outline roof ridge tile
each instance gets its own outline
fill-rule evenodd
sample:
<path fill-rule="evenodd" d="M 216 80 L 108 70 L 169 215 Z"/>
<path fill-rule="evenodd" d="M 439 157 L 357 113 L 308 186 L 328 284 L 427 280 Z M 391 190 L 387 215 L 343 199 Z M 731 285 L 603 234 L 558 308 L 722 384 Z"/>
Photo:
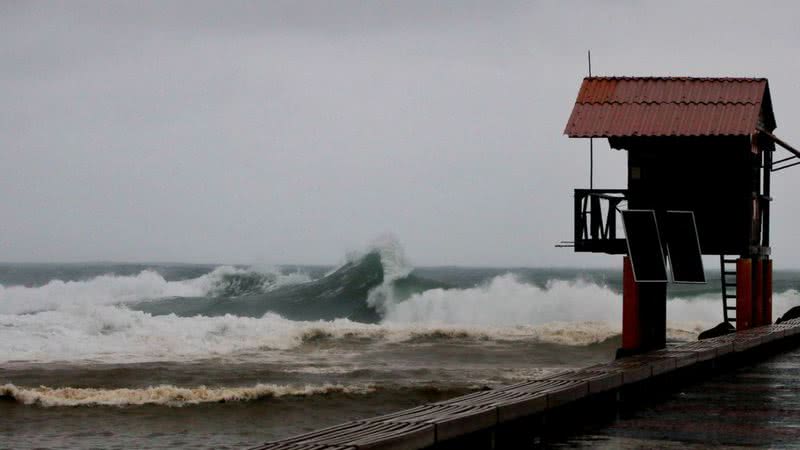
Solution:
<path fill-rule="evenodd" d="M 718 105 L 722 106 L 731 105 L 747 105 L 756 106 L 761 104 L 763 102 L 757 101 L 729 101 L 725 100 L 717 101 L 695 101 L 673 100 L 664 101 L 652 100 L 639 100 L 631 101 L 609 100 L 591 100 L 587 101 L 576 101 L 576 104 L 587 105 Z"/>
<path fill-rule="evenodd" d="M 612 76 L 598 76 L 584 77 L 584 80 L 609 80 L 638 81 L 681 81 L 704 82 L 764 82 L 768 81 L 767 78 L 759 77 L 702 77 L 680 76 Z"/>

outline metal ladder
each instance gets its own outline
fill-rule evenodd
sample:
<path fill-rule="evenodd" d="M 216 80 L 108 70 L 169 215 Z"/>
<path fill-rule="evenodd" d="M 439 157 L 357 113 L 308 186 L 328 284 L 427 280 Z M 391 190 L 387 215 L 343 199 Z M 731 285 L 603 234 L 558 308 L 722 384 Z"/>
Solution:
<path fill-rule="evenodd" d="M 724 255 L 720 255 L 720 267 L 721 285 L 724 321 L 736 326 L 736 317 L 729 316 L 729 311 L 736 311 L 736 278 L 737 270 L 736 265 L 737 259 L 734 257 L 727 257 Z M 728 291 L 733 287 L 733 292 Z M 732 305 L 728 303 L 732 299 Z M 729 277 L 733 277 L 732 281 Z"/>

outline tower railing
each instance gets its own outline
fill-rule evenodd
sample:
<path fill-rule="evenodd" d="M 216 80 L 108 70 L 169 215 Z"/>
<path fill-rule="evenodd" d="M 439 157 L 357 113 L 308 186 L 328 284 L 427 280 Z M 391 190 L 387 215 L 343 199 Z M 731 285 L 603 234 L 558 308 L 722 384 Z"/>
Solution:
<path fill-rule="evenodd" d="M 575 220 L 574 239 L 574 247 L 576 252 L 589 252 L 615 254 L 626 254 L 626 244 L 623 233 L 617 228 L 621 221 L 617 219 L 619 214 L 618 206 L 627 199 L 627 189 L 575 189 L 574 194 L 574 216 Z"/>

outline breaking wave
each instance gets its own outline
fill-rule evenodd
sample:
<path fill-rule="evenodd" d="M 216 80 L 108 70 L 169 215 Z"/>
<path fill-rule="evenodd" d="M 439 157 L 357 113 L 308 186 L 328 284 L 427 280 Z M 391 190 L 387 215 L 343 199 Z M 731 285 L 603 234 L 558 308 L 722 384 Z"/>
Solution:
<path fill-rule="evenodd" d="M 45 362 L 87 360 L 121 363 L 156 361 L 186 361 L 195 359 L 232 357 L 238 360 L 263 360 L 268 353 L 270 360 L 276 358 L 275 352 L 307 348 L 312 349 L 332 343 L 353 347 L 399 343 L 439 342 L 456 340 L 477 342 L 490 341 L 525 341 L 570 345 L 585 345 L 601 342 L 619 333 L 617 328 L 604 322 L 552 323 L 540 325 L 484 326 L 477 325 L 397 323 L 369 324 L 340 319 L 329 321 L 292 321 L 271 313 L 259 318 L 239 317 L 230 315 L 215 317 L 180 317 L 173 315 L 157 316 L 116 306 L 101 306 L 92 308 L 83 307 L 18 316 L 0 316 L 0 362 L 17 361 Z"/>
<path fill-rule="evenodd" d="M 34 388 L 20 387 L 10 384 L 0 385 L 0 398 L 9 398 L 23 404 L 46 407 L 67 406 L 125 406 L 158 405 L 177 407 L 207 403 L 238 402 L 281 397 L 304 397 L 320 395 L 341 394 L 362 395 L 374 392 L 376 387 L 369 385 L 346 386 L 338 384 L 292 386 L 288 385 L 262 384 L 246 387 L 178 387 L 170 385 L 164 385 L 142 388 L 123 388 L 113 389 L 60 387 L 56 388 L 44 386 Z"/>
<path fill-rule="evenodd" d="M 578 346 L 600 343 L 620 334 L 622 296 L 609 286 L 581 279 L 553 280 L 538 286 L 510 273 L 497 276 L 474 287 L 456 288 L 415 275 L 396 240 L 384 239 L 360 254 L 350 255 L 343 264 L 315 280 L 303 273 L 259 270 L 222 266 L 200 277 L 172 282 L 151 269 L 132 276 L 105 275 L 82 281 L 52 281 L 40 287 L 0 286 L 0 361 L 151 361 L 182 360 L 243 355 L 263 357 L 264 352 L 283 351 L 347 340 L 366 346 L 406 342 L 457 340 L 523 341 Z M 721 321 L 720 301 L 717 295 L 705 294 L 668 300 L 669 338 L 676 340 L 694 340 L 699 332 Z M 800 294 L 793 289 L 774 295 L 774 309 L 778 315 L 800 301 Z"/>
<path fill-rule="evenodd" d="M 620 294 L 609 287 L 582 280 L 551 280 L 543 287 L 521 281 L 516 275 L 508 274 L 494 278 L 484 285 L 465 289 L 433 289 L 413 296 L 407 300 L 389 305 L 386 310 L 384 323 L 409 323 L 433 325 L 525 326 L 530 325 L 537 326 L 536 330 L 546 336 L 543 340 L 553 342 L 561 329 L 565 338 L 558 343 L 571 344 L 593 342 L 621 332 L 622 299 Z M 699 332 L 720 321 L 720 299 L 712 294 L 689 298 L 673 298 L 668 301 L 667 313 L 670 338 L 678 340 L 694 339 Z M 788 304 L 799 299 L 796 290 L 776 296 L 776 307 L 780 308 L 782 303 Z M 575 339 L 576 336 L 596 336 L 596 339 Z"/>
<path fill-rule="evenodd" d="M 173 314 L 184 317 L 200 315 L 207 316 L 233 315 L 252 317 L 261 317 L 267 313 L 275 313 L 292 320 L 331 320 L 343 318 L 366 323 L 379 323 L 387 304 L 403 300 L 412 295 L 434 288 L 445 287 L 443 283 L 415 276 L 405 260 L 402 249 L 396 240 L 387 238 L 373 244 L 366 252 L 350 254 L 342 265 L 319 278 L 302 282 L 277 285 L 270 289 L 234 297 L 203 297 L 162 299 L 156 302 L 144 302 L 131 306 L 136 309 L 156 315 Z"/>
<path fill-rule="evenodd" d="M 464 309 L 446 316 L 447 304 L 436 306 L 429 312 L 412 309 L 428 293 L 411 299 L 409 304 L 390 313 L 385 321 L 373 324 L 352 321 L 348 319 L 296 321 L 271 313 L 255 318 L 230 315 L 183 317 L 173 315 L 156 315 L 119 306 L 78 306 L 34 314 L 0 316 L 0 361 L 65 361 L 88 360 L 112 362 L 178 361 L 229 357 L 239 360 L 258 360 L 279 358 L 275 353 L 298 349 L 297 358 L 308 351 L 333 345 L 356 350 L 365 346 L 407 343 L 512 341 L 582 346 L 603 342 L 620 334 L 619 320 L 586 320 L 591 311 L 557 309 L 538 318 L 520 304 L 519 314 L 496 312 L 492 303 L 471 304 L 465 302 Z M 670 301 L 669 338 L 676 340 L 692 340 L 714 320 L 719 300 Z M 776 311 L 782 311 L 781 306 L 798 300 L 798 293 L 776 295 Z M 619 304 L 603 303 L 609 309 L 607 319 L 619 308 Z M 513 301 L 514 297 L 486 296 L 500 302 Z M 575 300 L 573 306 L 579 308 L 589 299 Z M 482 323 L 478 320 L 482 313 L 488 319 Z M 527 302 L 535 302 L 542 298 L 530 297 Z M 542 296 L 555 295 L 543 289 Z M 560 288 L 569 291 L 570 286 Z"/>

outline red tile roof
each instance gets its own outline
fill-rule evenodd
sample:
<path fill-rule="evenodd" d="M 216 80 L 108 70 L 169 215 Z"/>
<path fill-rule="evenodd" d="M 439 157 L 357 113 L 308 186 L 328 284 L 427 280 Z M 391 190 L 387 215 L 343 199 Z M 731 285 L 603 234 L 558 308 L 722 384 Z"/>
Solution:
<path fill-rule="evenodd" d="M 767 79 L 761 78 L 700 78 L 678 77 L 587 77 L 583 81 L 565 131 L 569 137 L 674 136 L 697 136 L 748 135 L 755 132 L 759 124 L 769 131 L 775 128 Z"/>

